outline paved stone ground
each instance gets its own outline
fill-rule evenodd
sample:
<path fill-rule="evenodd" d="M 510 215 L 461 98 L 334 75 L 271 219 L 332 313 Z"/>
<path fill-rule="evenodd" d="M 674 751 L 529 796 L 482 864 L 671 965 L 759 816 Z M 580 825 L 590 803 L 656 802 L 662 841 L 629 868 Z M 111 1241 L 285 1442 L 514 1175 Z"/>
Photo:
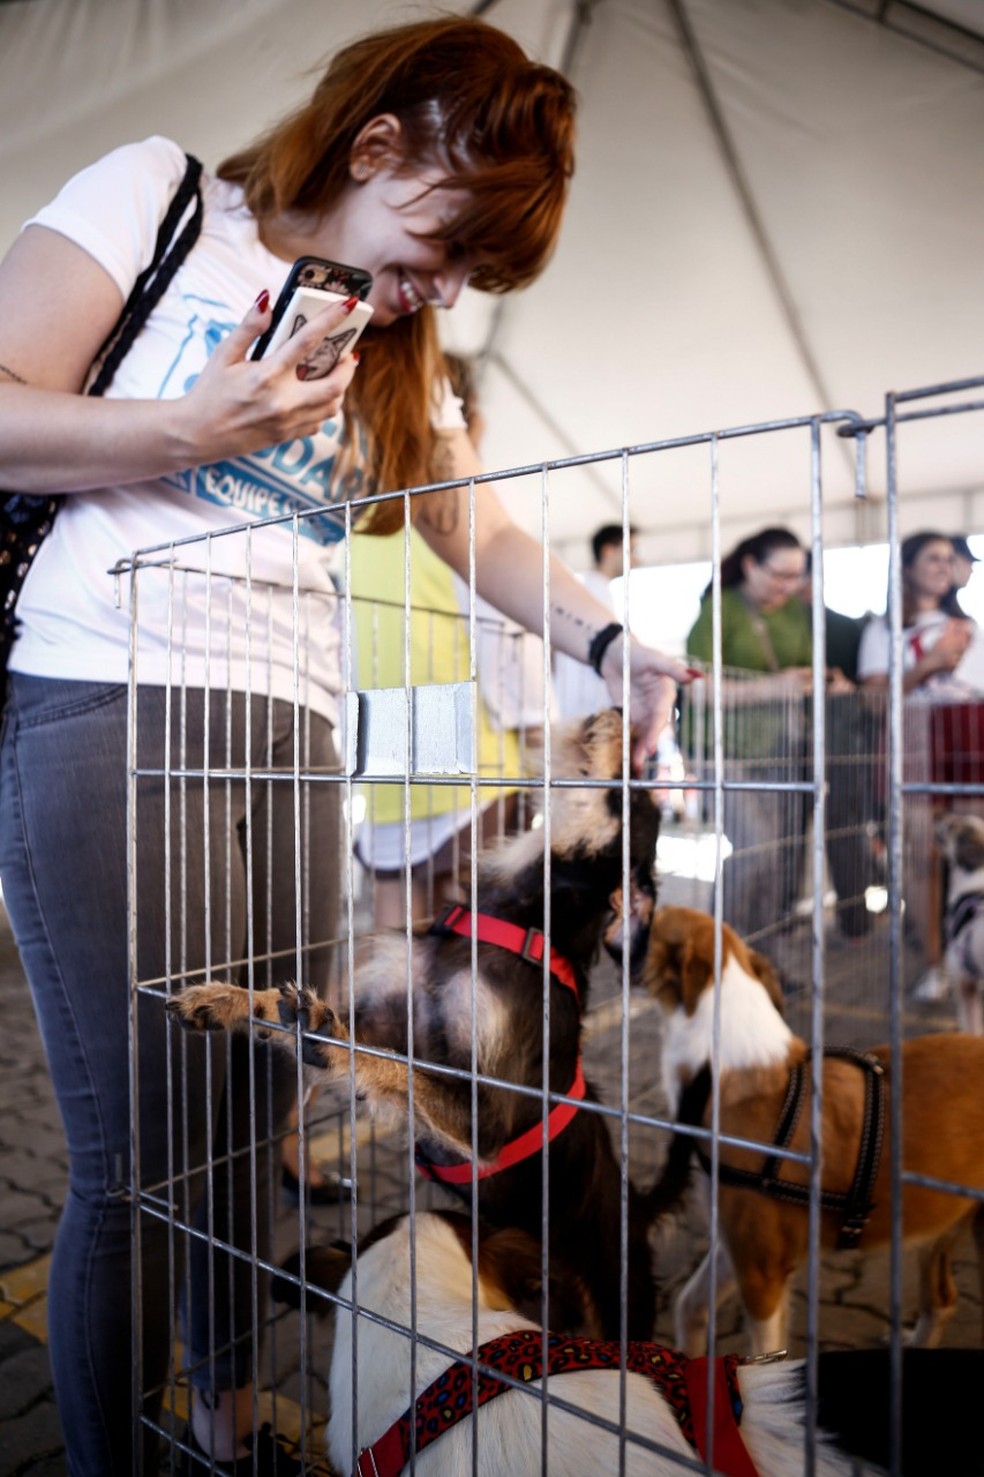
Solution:
<path fill-rule="evenodd" d="M 52 1391 L 44 1334 L 44 1300 L 47 1255 L 52 1245 L 68 1179 L 61 1119 L 53 1101 L 34 1013 L 6 919 L 0 907 L 0 1013 L 5 1024 L 0 1040 L 0 1196 L 3 1206 L 0 1242 L 0 1472 L 29 1474 L 33 1477 L 54 1477 L 65 1470 L 62 1438 Z"/>
<path fill-rule="evenodd" d="M 0 1229 L 0 1477 L 55 1477 L 65 1471 L 64 1450 L 52 1394 L 44 1325 L 47 1261 L 66 1184 L 64 1144 L 29 998 L 4 915 L 0 909 L 0 1177 L 3 1214 Z M 821 1347 L 839 1348 L 878 1343 L 888 1332 L 888 1257 L 839 1254 L 825 1257 L 819 1270 Z M 885 930 L 882 926 L 861 950 L 829 951 L 825 1026 L 828 1042 L 868 1044 L 887 1036 Z M 269 1364 L 282 1398 L 277 1427 L 298 1423 L 298 1406 L 324 1416 L 329 1336 L 324 1325 L 307 1319 L 308 1374 L 301 1369 L 299 1315 L 286 1312 L 271 1322 Z M 707 1245 L 703 1215 L 695 1204 L 678 1223 L 662 1227 L 654 1237 L 654 1260 L 661 1294 L 657 1336 L 672 1340 L 671 1299 Z M 404 1144 L 367 1135 L 358 1157 L 363 1223 L 405 1207 L 409 1162 Z M 605 1101 L 617 1102 L 620 1022 L 612 997 L 618 986 L 608 964 L 598 967 L 585 1062 Z M 630 1085 L 632 1108 L 645 1112 L 663 1111 L 654 1071 L 659 1039 L 659 1018 L 648 1002 L 636 1001 L 630 1027 Z M 956 1269 L 961 1305 L 946 1335 L 948 1345 L 977 1346 L 981 1339 L 981 1299 L 969 1239 L 958 1247 Z M 774 952 L 791 988 L 789 1011 L 794 1029 L 808 1033 L 809 962 L 804 928 L 779 939 Z M 630 1146 L 633 1170 L 647 1184 L 664 1150 L 665 1135 L 654 1129 L 634 1133 Z M 309 1239 L 346 1234 L 349 1215 L 345 1209 L 327 1208 L 311 1212 Z M 791 1353 L 803 1351 L 806 1326 L 806 1277 L 798 1278 L 792 1306 Z M 907 1017 L 907 1030 L 948 1029 L 952 1023 L 944 1006 L 927 1006 Z M 717 1327 L 722 1351 L 743 1348 L 737 1307 L 723 1308 Z M 278 1227 L 278 1255 L 298 1245 L 297 1212 L 285 1210 Z M 321 1123 L 315 1143 L 324 1158 L 343 1142 L 338 1121 Z M 911 1315 L 915 1294 L 913 1267 L 906 1265 L 906 1312 Z M 675 892 L 672 879 L 664 883 L 663 901 L 701 901 Z M 420 1205 L 441 1194 L 425 1187 L 417 1196 Z"/>

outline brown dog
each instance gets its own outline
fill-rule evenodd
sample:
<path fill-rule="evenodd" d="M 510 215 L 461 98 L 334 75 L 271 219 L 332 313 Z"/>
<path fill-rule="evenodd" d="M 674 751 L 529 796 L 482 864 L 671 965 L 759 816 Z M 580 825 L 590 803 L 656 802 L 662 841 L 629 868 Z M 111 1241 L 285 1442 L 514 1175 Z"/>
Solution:
<path fill-rule="evenodd" d="M 786 1026 L 756 969 L 752 954 L 731 928 L 724 924 L 720 962 L 719 1053 L 712 1061 L 715 983 L 715 931 L 712 917 L 687 908 L 668 907 L 654 913 L 641 979 L 666 1013 L 662 1076 L 674 1115 L 689 1123 L 710 1127 L 710 1100 L 686 1106 L 702 1073 L 714 1072 L 719 1086 L 721 1133 L 771 1146 L 785 1106 L 793 1068 L 808 1060 L 808 1046 Z M 737 1288 L 745 1308 L 753 1353 L 763 1353 L 783 1346 L 788 1281 L 808 1250 L 808 1210 L 805 1200 L 779 1198 L 747 1183 L 726 1183 L 730 1167 L 751 1177 L 759 1175 L 770 1155 L 721 1144 L 720 1229 L 717 1282 L 719 1300 Z M 984 1040 L 959 1033 L 909 1039 L 903 1046 L 903 1170 L 979 1190 L 984 1188 Z M 963 1223 L 973 1219 L 984 1286 L 984 1213 L 980 1201 L 906 1183 L 902 1192 L 903 1240 L 920 1246 L 920 1305 L 913 1343 L 935 1346 L 957 1301 L 949 1254 Z M 823 1065 L 822 1151 L 824 1196 L 849 1198 L 858 1164 L 868 1074 L 854 1060 L 828 1056 Z M 861 1247 L 887 1246 L 892 1227 L 890 1102 L 893 1080 L 891 1051 L 883 1045 L 868 1053 L 885 1075 L 882 1153 L 875 1153 Z M 676 1341 L 689 1353 L 702 1352 L 707 1337 L 710 1260 L 707 1256 L 677 1298 Z M 811 1093 L 809 1068 L 804 1074 L 803 1101 L 786 1145 L 803 1156 L 810 1151 Z M 809 1165 L 780 1157 L 771 1170 L 781 1198 L 784 1185 L 808 1186 Z M 825 1248 L 837 1245 L 844 1223 L 837 1209 L 823 1209 L 821 1237 Z M 671 1169 L 689 1161 L 695 1141 L 681 1134 L 669 1161 Z"/>

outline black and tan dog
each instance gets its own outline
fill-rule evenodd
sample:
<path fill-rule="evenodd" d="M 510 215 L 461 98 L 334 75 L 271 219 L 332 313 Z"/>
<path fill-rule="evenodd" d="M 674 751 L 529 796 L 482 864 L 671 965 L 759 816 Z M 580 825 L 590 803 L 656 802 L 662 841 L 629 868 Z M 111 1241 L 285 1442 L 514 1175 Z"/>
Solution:
<path fill-rule="evenodd" d="M 294 989 L 246 991 L 226 984 L 190 987 L 168 1002 L 169 1012 L 190 1029 L 287 1026 L 273 1034 L 290 1048 L 301 1023 L 304 1062 L 338 1079 L 354 1074 L 355 1091 L 377 1112 L 389 1108 L 406 1118 L 411 1101 L 418 1160 L 426 1172 L 469 1198 L 476 1175 L 479 1212 L 491 1223 L 542 1235 L 545 1005 L 549 1012 L 548 1086 L 549 1252 L 580 1280 L 589 1309 L 584 1331 L 609 1338 L 619 1337 L 622 1178 L 604 1116 L 580 1104 L 598 1101 L 581 1070 L 581 1026 L 592 966 L 616 887 L 652 899 L 659 814 L 647 788 L 630 786 L 628 805 L 628 877 L 623 859 L 623 725 L 620 713 L 610 709 L 565 732 L 555 744 L 543 824 L 486 853 L 478 863 L 476 915 L 463 906 L 412 940 L 409 963 L 403 935 L 377 941 L 372 958 L 357 971 L 354 1020 L 345 1021 L 312 994 Z M 628 1185 L 628 1327 L 630 1337 L 649 1338 L 655 1318 L 646 1204 L 630 1181 Z M 408 978 L 412 979 L 412 1040 L 407 1023 Z"/>

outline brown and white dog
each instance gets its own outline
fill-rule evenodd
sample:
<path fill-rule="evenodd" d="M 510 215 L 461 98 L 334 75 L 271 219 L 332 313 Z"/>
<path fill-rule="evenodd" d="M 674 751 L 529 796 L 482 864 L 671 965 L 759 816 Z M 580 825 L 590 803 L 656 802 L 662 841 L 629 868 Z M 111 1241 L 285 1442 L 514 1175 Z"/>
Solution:
<path fill-rule="evenodd" d="M 719 1001 L 719 1052 L 714 1057 L 715 933 L 712 917 L 688 908 L 668 907 L 654 912 L 641 980 L 665 1012 L 662 1078 L 673 1116 L 679 1117 L 681 1101 L 708 1066 L 719 1084 L 721 1134 L 771 1145 L 785 1105 L 792 1069 L 807 1058 L 808 1049 L 783 1020 L 744 943 L 727 924 L 723 929 Z M 903 1043 L 903 1169 L 978 1190 L 984 1189 L 984 1039 L 954 1033 L 915 1038 Z M 808 1249 L 808 1207 L 721 1179 L 716 1292 L 720 1301 L 737 1287 L 745 1309 L 752 1353 L 783 1347 L 788 1281 Z M 912 1342 L 927 1347 L 937 1344 L 957 1301 L 949 1252 L 964 1223 L 973 1220 L 984 1286 L 984 1212 L 979 1201 L 906 1183 L 901 1194 L 904 1242 L 919 1245 L 921 1268 L 919 1314 Z M 865 1075 L 854 1062 L 830 1056 L 824 1059 L 822 1123 L 823 1191 L 847 1196 L 855 1174 L 864 1115 Z M 884 1141 L 871 1191 L 872 1204 L 861 1242 L 862 1249 L 888 1245 L 892 1227 L 890 1099 L 893 1079 L 891 1051 L 882 1045 L 869 1053 L 884 1069 L 886 1085 Z M 711 1255 L 707 1256 L 678 1296 L 675 1313 L 677 1343 L 689 1353 L 702 1352 L 707 1340 Z M 802 1155 L 809 1152 L 812 1095 L 807 1071 L 803 1105 L 787 1146 Z M 759 1173 L 767 1154 L 721 1144 L 720 1164 Z M 808 1185 L 808 1164 L 780 1158 L 778 1175 L 785 1183 Z M 688 1164 L 694 1140 L 679 1134 L 670 1155 L 669 1178 Z M 841 1227 L 837 1212 L 822 1212 L 822 1244 L 835 1247 Z M 710 1127 L 711 1104 L 706 1099 L 684 1119 Z M 667 1195 L 682 1191 L 686 1180 L 680 1174 Z"/>
<path fill-rule="evenodd" d="M 623 876 L 623 727 L 620 713 L 611 709 L 570 728 L 554 745 L 548 816 L 542 824 L 480 857 L 477 880 L 478 940 L 468 909 L 461 908 L 454 927 L 413 937 L 409 962 L 403 934 L 377 940 L 372 956 L 356 969 L 354 1020 L 350 1024 L 309 992 L 256 990 L 217 984 L 188 987 L 168 1002 L 169 1012 L 188 1028 L 219 1029 L 257 1025 L 292 1049 L 301 1025 L 304 1063 L 344 1082 L 352 1071 L 356 1091 L 375 1111 L 405 1118 L 412 1101 L 415 1139 L 433 1174 L 469 1199 L 475 1171 L 480 1212 L 487 1221 L 541 1235 L 543 1226 L 544 932 L 549 927 L 549 1089 L 568 1100 L 553 1106 L 549 1124 L 549 1251 L 577 1276 L 586 1292 L 587 1331 L 616 1338 L 620 1328 L 621 1173 L 603 1115 L 578 1104 L 598 1102 L 580 1068 L 581 1019 L 588 995 L 588 975 L 610 914 L 610 895 L 620 885 L 652 899 L 659 812 L 645 787 L 629 791 L 629 882 Z M 628 1316 L 630 1337 L 649 1337 L 656 1317 L 646 1205 L 632 1183 L 628 1183 Z M 408 1071 L 407 978 L 412 978 L 414 1071 Z M 516 950 L 484 938 L 485 924 L 496 934 L 503 924 L 520 941 Z M 477 1068 L 476 1163 L 472 1162 L 473 1049 Z"/>
<path fill-rule="evenodd" d="M 547 1422 L 543 1421 L 543 1382 L 523 1359 L 540 1351 L 540 1333 L 541 1285 L 540 1247 L 522 1232 L 481 1232 L 476 1266 L 472 1262 L 472 1224 L 459 1214 L 423 1213 L 395 1218 L 376 1229 L 360 1244 L 354 1280 L 349 1252 L 331 1248 L 308 1251 L 308 1276 L 336 1296 L 327 1450 L 333 1468 L 367 1476 L 405 1472 L 409 1422 L 398 1440 L 393 1427 L 410 1409 L 412 1376 L 418 1404 L 417 1431 L 439 1431 L 429 1445 L 419 1444 L 415 1470 L 423 1477 L 538 1477 L 543 1470 L 569 1477 L 590 1477 L 623 1470 L 630 1477 L 671 1477 L 698 1460 L 667 1400 L 648 1376 L 626 1372 L 624 1417 L 618 1353 L 605 1368 L 590 1368 L 591 1341 L 559 1340 L 554 1350 L 567 1370 L 549 1375 Z M 981 1379 L 984 1352 L 963 1351 L 907 1352 L 903 1471 L 943 1470 L 934 1459 L 946 1448 L 948 1477 L 976 1472 L 979 1449 L 973 1393 Z M 821 1354 L 818 1369 L 817 1477 L 856 1471 L 848 1451 L 881 1469 L 888 1465 L 888 1350 Z M 737 1434 L 759 1477 L 800 1477 L 805 1465 L 805 1382 L 802 1362 L 739 1365 L 734 1372 L 743 1408 Z M 472 1404 L 470 1352 L 491 1342 L 518 1350 L 511 1373 L 521 1388 L 507 1387 L 483 1404 L 475 1433 L 472 1414 L 449 1418 Z M 749 1467 L 729 1462 L 736 1438 L 726 1418 L 714 1431 L 714 1471 L 748 1473 Z M 552 1276 L 547 1301 L 550 1323 L 577 1321 L 565 1306 L 578 1290 Z M 707 1365 L 688 1370 L 668 1351 L 648 1349 L 653 1363 L 665 1354 L 675 1373 L 699 1396 Z M 484 1351 L 480 1361 L 500 1370 L 498 1358 Z M 627 1433 L 623 1469 L 619 1446 L 621 1429 Z M 437 1397 L 424 1394 L 443 1376 Z M 465 1368 L 455 1371 L 456 1356 L 465 1358 Z"/>
<path fill-rule="evenodd" d="M 946 813 L 936 822 L 936 840 L 949 866 L 944 926 L 945 944 L 942 971 L 955 996 L 960 1029 L 974 1035 L 984 1035 L 984 819 L 970 814 Z"/>

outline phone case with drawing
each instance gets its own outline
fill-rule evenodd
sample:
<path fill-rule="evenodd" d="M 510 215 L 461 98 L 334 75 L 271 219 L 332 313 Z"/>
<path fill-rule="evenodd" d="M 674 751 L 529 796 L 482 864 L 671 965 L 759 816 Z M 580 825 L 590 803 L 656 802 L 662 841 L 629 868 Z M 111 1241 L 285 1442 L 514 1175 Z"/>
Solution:
<path fill-rule="evenodd" d="M 257 359 L 276 351 L 330 303 L 343 301 L 352 296 L 365 297 L 372 285 L 372 277 L 368 272 L 318 258 L 304 257 L 295 262 L 274 308 L 271 326 L 255 345 L 250 358 Z M 360 300 L 348 315 L 332 328 L 318 348 L 303 361 L 309 380 L 324 377 L 332 371 L 342 356 L 350 352 L 372 315 L 372 307 Z"/>

